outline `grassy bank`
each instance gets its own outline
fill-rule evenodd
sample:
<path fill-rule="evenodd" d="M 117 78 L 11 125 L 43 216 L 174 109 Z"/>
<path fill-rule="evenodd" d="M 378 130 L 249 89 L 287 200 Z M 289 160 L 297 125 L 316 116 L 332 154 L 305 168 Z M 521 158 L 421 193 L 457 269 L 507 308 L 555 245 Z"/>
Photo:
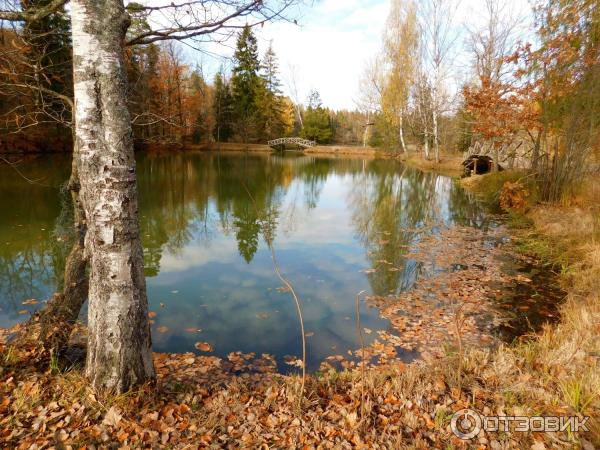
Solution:
<path fill-rule="evenodd" d="M 322 155 L 359 156 L 377 156 L 379 152 L 374 147 L 352 146 L 326 145 L 318 145 L 314 147 L 309 148 L 304 151 L 305 154 Z"/>
<path fill-rule="evenodd" d="M 424 171 L 434 172 L 453 177 L 460 176 L 463 172 L 462 157 L 458 155 L 442 154 L 439 163 L 435 162 L 435 160 L 426 160 L 420 152 L 409 152 L 408 155 L 401 154 L 399 158 L 406 164 Z"/>

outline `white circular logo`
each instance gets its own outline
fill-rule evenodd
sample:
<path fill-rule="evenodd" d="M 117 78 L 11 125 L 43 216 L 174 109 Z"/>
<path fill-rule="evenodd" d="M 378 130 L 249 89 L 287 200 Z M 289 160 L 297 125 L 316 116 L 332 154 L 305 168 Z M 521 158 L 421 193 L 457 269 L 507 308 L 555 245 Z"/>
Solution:
<path fill-rule="evenodd" d="M 451 428 L 454 434 L 461 439 L 466 440 L 471 439 L 478 435 L 482 427 L 482 420 L 479 413 L 470 409 L 463 409 L 458 411 L 452 416 L 451 423 Z"/>

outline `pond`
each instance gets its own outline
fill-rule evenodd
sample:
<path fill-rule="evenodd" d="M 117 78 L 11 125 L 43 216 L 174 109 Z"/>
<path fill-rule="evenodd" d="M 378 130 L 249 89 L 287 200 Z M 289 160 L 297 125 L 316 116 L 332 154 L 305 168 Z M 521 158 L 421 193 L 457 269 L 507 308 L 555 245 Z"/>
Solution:
<path fill-rule="evenodd" d="M 406 256 L 426 233 L 437 233 L 441 226 L 455 224 L 486 228 L 489 218 L 480 205 L 450 178 L 409 168 L 394 160 L 347 158 L 324 158 L 302 155 L 190 153 L 138 154 L 140 216 L 154 348 L 156 352 L 198 352 L 193 344 L 207 341 L 218 357 L 236 351 L 274 354 L 281 368 L 284 355 L 301 355 L 301 341 L 295 302 L 274 271 L 273 254 L 283 275 L 292 283 L 301 300 L 307 336 L 308 369 L 313 370 L 331 353 L 343 354 L 359 345 L 355 325 L 355 298 L 360 291 L 379 296 L 397 294 L 410 288 L 420 276 L 421 264 Z M 17 171 L 3 163 L 0 168 L 0 327 L 7 327 L 24 320 L 60 286 L 64 260 L 68 251 L 70 207 L 61 188 L 69 174 L 70 160 L 68 156 L 49 156 L 19 163 Z M 378 308 L 362 305 L 361 325 L 372 330 L 392 330 L 388 321 L 380 317 Z M 384 260 L 393 269 L 374 272 L 368 269 Z M 407 353 L 402 357 L 408 361 L 418 355 Z"/>

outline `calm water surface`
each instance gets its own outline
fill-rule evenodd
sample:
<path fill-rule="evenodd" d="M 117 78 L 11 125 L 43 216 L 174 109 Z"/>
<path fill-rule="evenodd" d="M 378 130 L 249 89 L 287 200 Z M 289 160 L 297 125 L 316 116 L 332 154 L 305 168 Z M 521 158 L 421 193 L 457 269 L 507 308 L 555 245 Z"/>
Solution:
<path fill-rule="evenodd" d="M 423 232 L 434 232 L 440 224 L 465 224 L 482 227 L 486 221 L 484 210 L 449 178 L 411 169 L 391 160 L 333 159 L 299 156 L 176 153 L 165 155 L 138 155 L 141 225 L 150 310 L 154 311 L 153 342 L 156 351 L 176 352 L 195 351 L 194 342 L 205 341 L 213 345 L 217 356 L 236 351 L 274 354 L 282 367 L 283 355 L 301 355 L 301 342 L 295 304 L 275 274 L 268 243 L 272 243 L 281 271 L 294 285 L 302 301 L 306 329 L 309 334 L 307 347 L 309 368 L 314 370 L 325 357 L 357 348 L 354 303 L 358 291 L 381 295 L 396 294 L 412 286 L 420 271 L 419 265 L 406 257 Z M 7 165 L 0 165 L 0 326 L 5 327 L 26 319 L 30 312 L 42 305 L 23 305 L 26 299 L 46 300 L 60 285 L 65 255 L 68 251 L 70 208 L 60 188 L 68 178 L 70 161 L 67 157 L 53 156 L 20 163 L 19 170 L 34 183 L 28 182 Z M 361 320 L 364 326 L 376 330 L 389 328 L 388 322 L 380 318 L 377 309 L 363 306 Z M 370 273 L 366 270 L 384 262 L 392 263 L 393 270 Z"/>

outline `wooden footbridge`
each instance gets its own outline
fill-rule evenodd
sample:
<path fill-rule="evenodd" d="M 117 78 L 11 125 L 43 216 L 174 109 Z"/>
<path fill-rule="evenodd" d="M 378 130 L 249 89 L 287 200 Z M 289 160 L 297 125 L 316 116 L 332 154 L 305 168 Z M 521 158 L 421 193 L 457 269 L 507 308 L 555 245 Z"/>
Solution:
<path fill-rule="evenodd" d="M 299 147 L 304 149 L 316 146 L 316 142 L 298 137 L 288 137 L 286 138 L 280 138 L 268 141 L 269 146 L 275 149 L 282 150 L 282 151 L 286 149 L 286 146 L 291 145 Z"/>

